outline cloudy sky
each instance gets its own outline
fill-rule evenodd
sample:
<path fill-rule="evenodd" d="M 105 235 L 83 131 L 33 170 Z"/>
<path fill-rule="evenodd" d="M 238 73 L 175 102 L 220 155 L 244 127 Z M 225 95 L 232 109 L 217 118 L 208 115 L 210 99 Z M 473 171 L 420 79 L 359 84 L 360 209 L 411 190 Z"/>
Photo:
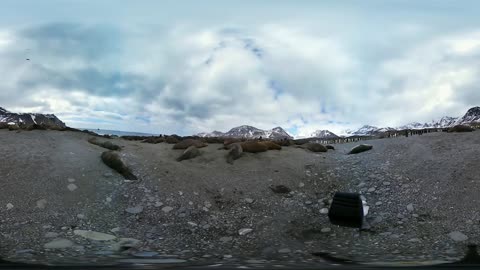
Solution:
<path fill-rule="evenodd" d="M 70 126 L 183 135 L 212 130 L 226 131 L 232 127 L 245 124 L 265 129 L 281 126 L 294 135 L 307 135 L 317 129 L 327 129 L 336 132 L 366 124 L 381 126 L 397 126 L 414 121 L 425 122 L 445 115 L 460 116 L 470 107 L 480 105 L 480 1 L 474 1 L 413 1 L 268 1 L 179 1 L 56 0 L 46 1 L 3 0 L 0 12 L 0 105 L 11 111 L 54 113 Z"/>

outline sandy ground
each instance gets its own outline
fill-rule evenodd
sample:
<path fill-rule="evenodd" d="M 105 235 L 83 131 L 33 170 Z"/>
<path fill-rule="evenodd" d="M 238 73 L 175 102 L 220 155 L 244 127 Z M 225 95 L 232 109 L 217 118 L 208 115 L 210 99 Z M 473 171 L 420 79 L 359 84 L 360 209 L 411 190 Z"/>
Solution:
<path fill-rule="evenodd" d="M 412 260 L 454 260 L 462 256 L 467 243 L 478 243 L 480 239 L 480 220 L 479 203 L 480 177 L 477 170 L 480 159 L 480 132 L 460 134 L 435 133 L 405 138 L 370 140 L 374 150 L 356 155 L 345 155 L 356 143 L 335 145 L 336 150 L 318 154 L 294 147 L 285 147 L 279 151 L 244 155 L 232 165 L 225 162 L 226 151 L 218 149 L 221 145 L 213 144 L 201 149 L 202 155 L 192 160 L 175 162 L 182 150 L 172 150 L 169 144 L 148 144 L 117 139 L 110 140 L 124 148 L 120 152 L 138 177 L 138 181 L 127 181 L 102 163 L 99 155 L 106 149 L 87 143 L 88 135 L 81 133 L 49 131 L 12 132 L 0 129 L 0 256 L 19 261 L 98 261 L 133 257 L 182 260 L 200 263 L 208 261 L 265 260 L 316 262 L 323 259 L 312 256 L 311 252 L 325 252 L 359 261 Z M 321 209 L 328 208 L 329 200 L 336 191 L 362 192 L 370 207 L 368 218 L 372 230 L 365 232 L 331 225 Z M 90 230 L 108 234 L 113 240 L 94 240 L 75 234 L 75 230 Z M 289 194 L 274 194 L 269 185 L 285 185 L 293 191 Z M 63 247 L 53 248 L 49 244 L 58 240 L 67 242 Z M 241 229 L 252 229 L 248 234 L 239 235 Z"/>

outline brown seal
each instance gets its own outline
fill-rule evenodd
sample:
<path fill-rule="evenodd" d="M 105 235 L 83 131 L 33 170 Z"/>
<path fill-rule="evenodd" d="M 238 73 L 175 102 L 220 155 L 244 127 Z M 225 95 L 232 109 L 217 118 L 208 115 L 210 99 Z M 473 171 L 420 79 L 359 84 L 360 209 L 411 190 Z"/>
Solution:
<path fill-rule="evenodd" d="M 196 157 L 200 155 L 200 150 L 196 147 L 193 145 L 189 147 L 182 153 L 182 155 L 176 159 L 178 160 L 176 161 L 183 161 L 181 160 L 191 159 Z"/>
<path fill-rule="evenodd" d="M 242 156 L 243 152 L 242 146 L 238 143 L 234 143 L 229 145 L 230 149 L 226 157 L 227 163 L 232 164 L 233 164 L 234 161 Z"/>

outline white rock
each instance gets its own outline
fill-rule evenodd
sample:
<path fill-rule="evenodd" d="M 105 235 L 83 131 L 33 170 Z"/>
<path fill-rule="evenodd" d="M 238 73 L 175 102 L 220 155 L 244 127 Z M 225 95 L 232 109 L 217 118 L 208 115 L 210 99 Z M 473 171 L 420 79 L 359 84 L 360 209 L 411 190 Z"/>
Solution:
<path fill-rule="evenodd" d="M 124 210 L 128 213 L 133 214 L 138 214 L 142 212 L 143 212 L 143 207 L 141 206 L 136 206 L 134 207 L 130 207 Z"/>
<path fill-rule="evenodd" d="M 110 231 L 110 232 L 115 233 L 120 231 L 121 230 L 120 227 L 114 227 L 116 228 L 112 228 Z"/>
<path fill-rule="evenodd" d="M 302 182 L 300 182 L 298 186 L 301 188 L 305 186 L 306 185 Z"/>
<path fill-rule="evenodd" d="M 379 206 L 383 204 L 381 201 L 378 201 L 374 204 L 377 206 Z"/>
<path fill-rule="evenodd" d="M 245 201 L 248 203 L 253 203 L 254 201 L 254 200 L 250 198 L 246 198 Z"/>
<path fill-rule="evenodd" d="M 250 228 L 243 228 L 238 231 L 239 235 L 245 235 L 250 233 L 254 230 Z"/>
<path fill-rule="evenodd" d="M 44 248 L 49 249 L 63 249 L 68 248 L 73 246 L 74 244 L 73 242 L 67 239 L 56 239 L 52 241 L 45 244 L 44 243 Z"/>
<path fill-rule="evenodd" d="M 168 206 L 166 206 L 162 208 L 162 210 L 164 213 L 168 213 L 174 209 L 175 208 Z"/>
<path fill-rule="evenodd" d="M 458 231 L 454 231 L 448 234 L 448 236 L 453 240 L 457 242 L 462 242 L 468 240 L 468 237 L 464 234 Z"/>
<path fill-rule="evenodd" d="M 193 227 L 197 227 L 199 225 L 193 222 L 187 222 L 187 224 Z"/>
<path fill-rule="evenodd" d="M 414 210 L 413 204 L 408 204 L 406 208 L 409 212 L 413 212 Z"/>
<path fill-rule="evenodd" d="M 108 203 L 112 201 L 112 198 L 111 197 L 107 197 L 106 199 L 106 203 L 107 201 Z"/>
<path fill-rule="evenodd" d="M 45 199 L 41 199 L 37 201 L 36 204 L 37 208 L 44 209 L 47 203 L 47 200 Z"/>
<path fill-rule="evenodd" d="M 369 192 L 374 192 L 376 190 L 375 187 L 372 187 L 367 190 Z"/>
<path fill-rule="evenodd" d="M 74 184 L 72 183 L 68 185 L 67 184 L 67 189 L 71 191 L 75 191 L 78 187 Z"/>
<path fill-rule="evenodd" d="M 180 196 L 183 196 L 183 192 L 181 191 L 178 192 Z"/>
<path fill-rule="evenodd" d="M 74 230 L 74 234 L 91 240 L 102 241 L 109 241 L 117 238 L 116 237 L 116 236 L 104 233 L 86 230 Z"/>
<path fill-rule="evenodd" d="M 7 210 L 11 210 L 14 206 L 13 204 L 9 203 L 8 202 L 6 206 Z"/>
<path fill-rule="evenodd" d="M 331 228 L 325 227 L 327 228 L 322 228 L 321 231 L 322 233 L 326 233 L 331 232 Z"/>
<path fill-rule="evenodd" d="M 320 208 L 320 213 L 323 214 L 328 214 L 329 211 L 328 208 L 322 208 L 321 210 Z"/>

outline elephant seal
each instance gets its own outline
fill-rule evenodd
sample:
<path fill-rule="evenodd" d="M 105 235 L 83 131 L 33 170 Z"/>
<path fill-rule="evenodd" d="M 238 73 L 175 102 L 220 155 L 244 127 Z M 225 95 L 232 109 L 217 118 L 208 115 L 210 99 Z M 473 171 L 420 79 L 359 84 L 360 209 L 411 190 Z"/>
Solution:
<path fill-rule="evenodd" d="M 226 157 L 227 163 L 232 164 L 233 164 L 234 161 L 242 156 L 243 152 L 242 146 L 238 143 L 235 143 L 230 145 L 230 150 L 227 155 Z"/>
<path fill-rule="evenodd" d="M 330 145 L 328 145 L 324 146 L 328 149 L 333 150 L 335 150 L 334 146 Z"/>
<path fill-rule="evenodd" d="M 352 150 L 348 153 L 351 154 L 356 154 L 367 151 L 372 149 L 373 147 L 372 145 L 362 144 L 360 145 L 359 145 L 351 149 Z"/>
<path fill-rule="evenodd" d="M 321 144 L 317 143 L 306 143 L 304 144 L 296 147 L 306 149 L 312 152 L 326 152 L 329 150 L 326 147 Z"/>
<path fill-rule="evenodd" d="M 104 163 L 109 167 L 113 169 L 123 176 L 124 176 L 125 179 L 130 180 L 137 180 L 137 178 L 125 164 L 118 153 L 114 151 L 106 151 L 101 154 L 101 158 Z"/>
<path fill-rule="evenodd" d="M 261 141 L 263 142 L 259 142 L 267 146 L 268 148 L 268 150 L 281 150 L 282 148 L 281 146 L 271 141 Z"/>
<path fill-rule="evenodd" d="M 240 144 L 244 152 L 254 153 L 265 152 L 268 150 L 268 146 L 264 144 L 261 142 L 251 141 L 247 141 L 249 142 L 244 142 Z"/>
<path fill-rule="evenodd" d="M 196 146 L 192 145 L 191 145 L 183 152 L 181 156 L 179 156 L 176 160 L 180 162 L 180 161 L 194 158 L 200 155 L 200 151 Z"/>
<path fill-rule="evenodd" d="M 206 147 L 207 145 L 207 144 L 198 140 L 192 139 L 186 139 L 182 141 L 177 143 L 173 146 L 173 149 L 186 149 L 191 146 L 195 146 L 197 148 Z"/>

